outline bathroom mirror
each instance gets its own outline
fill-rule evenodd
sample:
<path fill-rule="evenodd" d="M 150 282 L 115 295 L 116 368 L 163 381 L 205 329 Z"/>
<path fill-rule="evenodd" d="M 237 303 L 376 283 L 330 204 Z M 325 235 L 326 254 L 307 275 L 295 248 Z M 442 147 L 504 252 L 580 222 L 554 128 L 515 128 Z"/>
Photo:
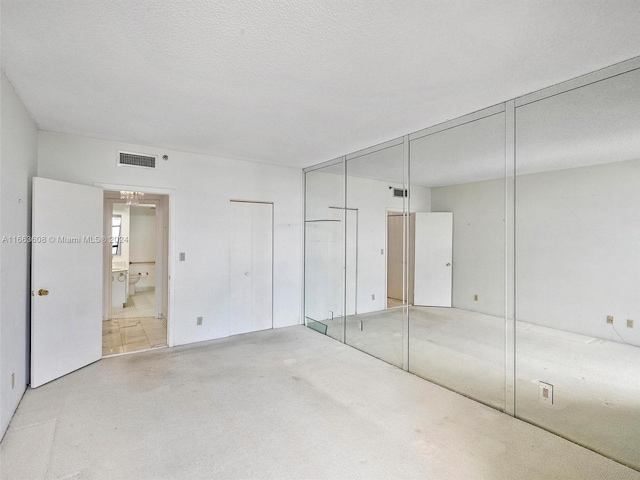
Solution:
<path fill-rule="evenodd" d="M 413 300 L 409 315 L 409 370 L 424 378 L 501 410 L 505 408 L 505 121 L 504 105 L 474 115 L 472 119 L 463 119 L 410 136 L 411 242 L 414 246 L 414 273 Z M 418 192 L 423 192 L 426 201 L 420 203 L 415 201 Z"/>
<path fill-rule="evenodd" d="M 518 322 L 516 328 L 516 415 L 636 469 L 640 469 L 640 451 L 637 447 L 640 429 L 640 249 L 640 72 L 635 70 L 520 106 L 516 110 L 516 313 Z"/>
<path fill-rule="evenodd" d="M 120 255 L 121 248 L 121 241 L 120 243 L 122 224 L 122 215 L 112 215 L 112 229 L 111 233 L 112 237 L 112 243 L 111 245 L 112 255 Z"/>

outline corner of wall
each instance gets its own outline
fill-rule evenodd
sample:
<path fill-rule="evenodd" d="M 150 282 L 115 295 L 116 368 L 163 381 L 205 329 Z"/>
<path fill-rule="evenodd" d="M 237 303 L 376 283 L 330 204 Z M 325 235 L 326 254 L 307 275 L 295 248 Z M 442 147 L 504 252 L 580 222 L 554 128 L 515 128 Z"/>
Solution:
<path fill-rule="evenodd" d="M 30 253 L 29 244 L 6 241 L 0 245 L 0 439 L 4 435 L 29 382 L 30 306 Z M 37 171 L 37 127 L 3 70 L 0 74 L 0 213 L 0 234 L 6 238 L 31 235 L 31 180 Z"/>

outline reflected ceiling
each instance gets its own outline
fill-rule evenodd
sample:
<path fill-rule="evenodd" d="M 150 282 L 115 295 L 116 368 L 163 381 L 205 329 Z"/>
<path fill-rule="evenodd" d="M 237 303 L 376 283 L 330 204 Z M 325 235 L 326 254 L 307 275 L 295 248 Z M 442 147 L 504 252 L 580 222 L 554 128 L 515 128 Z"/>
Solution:
<path fill-rule="evenodd" d="M 636 70 L 516 108 L 517 174 L 525 174 L 637 159 L 640 159 L 640 70 Z M 500 178 L 505 175 L 505 113 L 500 113 L 410 141 L 411 169 L 411 184 L 434 187 Z M 347 164 L 347 175 L 403 184 L 403 144 L 350 159 Z M 342 174 L 342 165 L 335 165 L 324 171 Z"/>
<path fill-rule="evenodd" d="M 637 70 L 520 107 L 516 110 L 517 128 L 517 169 L 519 174 L 539 172 L 636 159 L 640 158 L 640 71 Z"/>

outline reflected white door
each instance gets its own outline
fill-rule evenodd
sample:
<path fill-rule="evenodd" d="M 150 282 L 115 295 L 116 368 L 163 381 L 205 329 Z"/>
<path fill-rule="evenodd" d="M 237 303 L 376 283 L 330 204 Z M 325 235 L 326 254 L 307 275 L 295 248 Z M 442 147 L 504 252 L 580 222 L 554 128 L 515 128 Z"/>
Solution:
<path fill-rule="evenodd" d="M 231 202 L 230 233 L 230 335 L 272 328 L 273 324 L 272 311 L 273 230 L 273 205 L 261 203 Z"/>
<path fill-rule="evenodd" d="M 35 240 L 32 245 L 31 360 L 31 387 L 37 387 L 100 359 L 102 352 L 102 291 L 103 243 L 99 240 L 103 234 L 103 191 L 98 188 L 61 182 L 37 177 L 33 179 L 32 235 Z"/>
<path fill-rule="evenodd" d="M 453 214 L 449 212 L 427 213 L 418 211 L 415 215 L 415 239 L 414 292 L 414 304 L 422 306 L 432 306 L 451 307 L 452 297 L 452 247 L 453 225 Z"/>

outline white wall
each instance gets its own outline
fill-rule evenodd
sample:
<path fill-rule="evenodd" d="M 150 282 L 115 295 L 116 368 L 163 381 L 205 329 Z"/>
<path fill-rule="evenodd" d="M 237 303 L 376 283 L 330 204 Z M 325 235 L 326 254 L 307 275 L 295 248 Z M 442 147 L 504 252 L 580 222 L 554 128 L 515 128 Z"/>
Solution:
<path fill-rule="evenodd" d="M 130 206 L 129 254 L 130 259 L 129 272 L 130 275 L 140 275 L 140 279 L 135 285 L 136 291 L 141 291 L 146 289 L 155 288 L 155 275 L 156 245 L 156 209 L 147 207 L 137 206 Z"/>
<path fill-rule="evenodd" d="M 518 320 L 591 336 L 640 345 L 640 207 L 640 159 L 608 164 L 518 176 L 516 186 L 516 304 Z M 432 189 L 433 211 L 452 211 L 454 215 L 454 264 L 453 297 L 454 307 L 503 316 L 504 279 L 504 179 Z M 615 331 L 605 320 L 607 315 L 613 315 Z M 635 319 L 634 329 L 626 328 L 626 319 Z M 473 302 L 473 293 L 479 293 L 479 302 Z"/>
<path fill-rule="evenodd" d="M 155 227 L 156 227 L 155 208 L 130 206 L 129 252 L 130 262 L 150 262 L 155 261 L 156 244 Z"/>
<path fill-rule="evenodd" d="M 174 289 L 172 325 L 175 345 L 228 336 L 230 330 L 229 303 L 229 233 L 226 227 L 229 223 L 230 199 L 252 200 L 274 202 L 274 327 L 296 325 L 300 322 L 301 248 L 301 170 L 201 155 L 85 137 L 39 131 L 38 176 L 90 185 L 96 183 L 130 186 L 143 191 L 145 187 L 173 189 L 175 205 L 171 236 L 174 267 L 171 280 Z M 151 170 L 116 166 L 118 150 L 159 155 L 157 169 Z M 178 262 L 178 252 L 186 252 L 186 261 Z M 196 326 L 197 316 L 205 317 L 202 326 Z M 168 162 L 161 159 L 166 154 L 169 158 Z"/>
<path fill-rule="evenodd" d="M 622 162 L 545 173 L 519 176 L 516 185 L 516 306 L 518 319 L 560 329 L 620 342 L 619 334 L 625 342 L 640 345 L 640 159 Z M 606 322 L 606 315 L 613 315 L 616 332 Z M 635 329 L 626 328 L 626 319 L 635 319 Z"/>
<path fill-rule="evenodd" d="M 30 275 L 30 245 L 2 242 L 0 247 L 0 430 L 1 439 L 29 381 Z M 0 116 L 1 143 L 0 156 L 0 230 L 2 237 L 27 236 L 31 231 L 31 179 L 36 170 L 37 148 L 37 129 L 3 71 L 1 75 Z M 11 374 L 15 374 L 15 388 L 11 387 Z"/>
<path fill-rule="evenodd" d="M 505 197 L 505 181 L 501 179 L 443 187 L 432 188 L 432 212 L 453 212 L 453 256 L 452 269 L 453 278 L 452 307 L 494 315 L 504 315 L 505 281 L 505 226 L 504 219 Z M 478 295 L 478 300 L 474 301 L 474 295 Z"/>

